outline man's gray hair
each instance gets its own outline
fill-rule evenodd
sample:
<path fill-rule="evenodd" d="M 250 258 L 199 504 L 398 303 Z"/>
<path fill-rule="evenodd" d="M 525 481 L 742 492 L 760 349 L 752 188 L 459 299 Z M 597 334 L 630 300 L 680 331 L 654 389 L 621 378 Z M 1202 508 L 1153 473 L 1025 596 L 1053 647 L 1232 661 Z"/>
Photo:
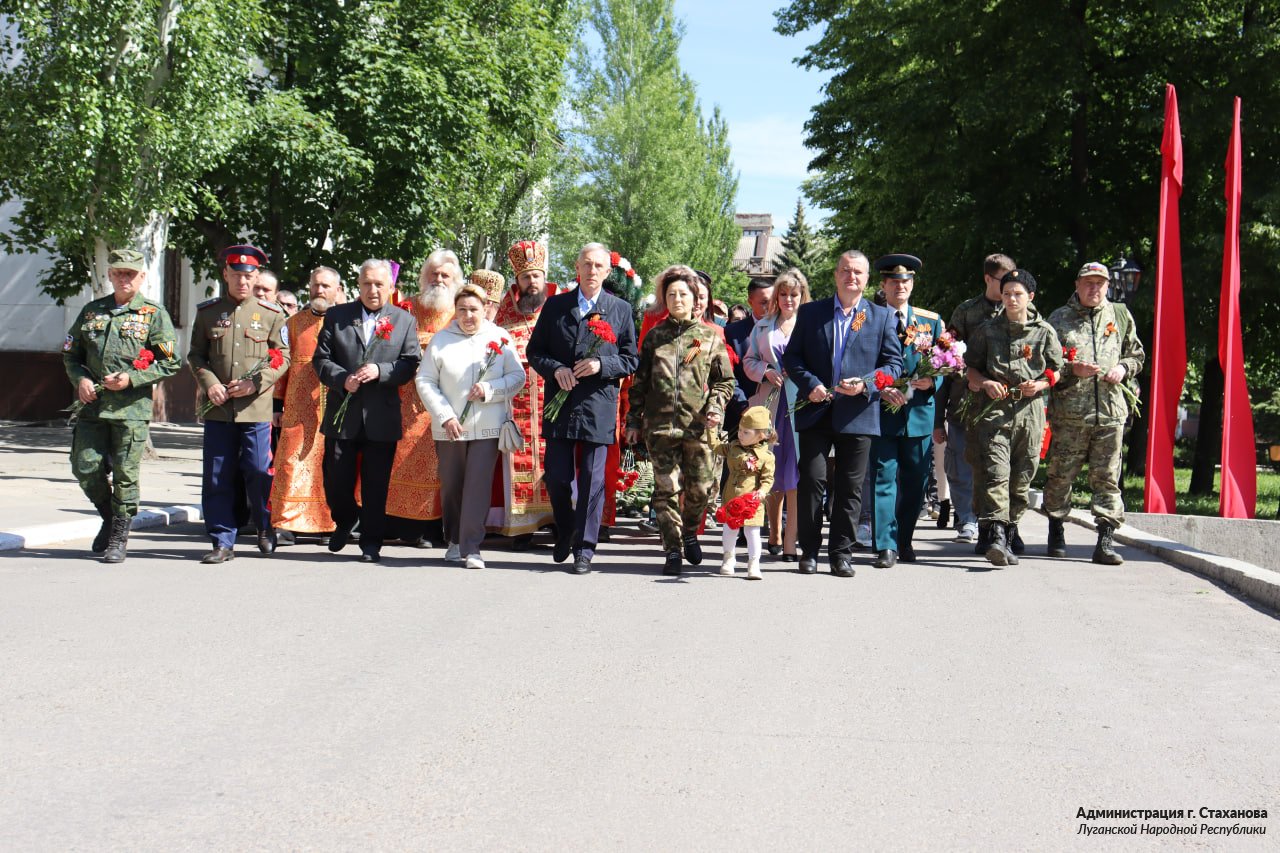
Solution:
<path fill-rule="evenodd" d="M 316 267 L 311 271 L 310 276 L 311 278 L 320 273 L 328 273 L 334 277 L 339 287 L 342 287 L 342 276 L 337 270 L 329 266 L 322 265 Z"/>
<path fill-rule="evenodd" d="M 843 260 L 847 258 L 852 259 L 863 259 L 869 262 L 867 255 L 862 251 L 858 249 L 850 249 L 842 253 L 839 260 Z"/>
<path fill-rule="evenodd" d="M 590 252 L 601 251 L 607 255 L 611 255 L 611 250 L 605 244 L 598 242 L 590 242 L 583 246 L 578 255 L 578 259 L 580 259 Z"/>
<path fill-rule="evenodd" d="M 372 258 L 364 261 L 359 268 L 359 275 L 362 279 L 367 271 L 377 268 L 385 269 L 389 278 L 394 277 L 389 260 Z"/>

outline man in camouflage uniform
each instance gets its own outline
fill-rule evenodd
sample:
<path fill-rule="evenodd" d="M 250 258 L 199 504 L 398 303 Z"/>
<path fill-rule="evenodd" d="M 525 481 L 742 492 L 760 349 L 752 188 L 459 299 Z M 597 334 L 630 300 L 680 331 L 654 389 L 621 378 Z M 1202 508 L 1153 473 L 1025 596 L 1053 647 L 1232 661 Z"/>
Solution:
<path fill-rule="evenodd" d="M 945 379 L 937 397 L 933 438 L 936 443 L 946 442 L 946 470 L 956 522 L 957 534 L 955 541 L 965 543 L 976 542 L 975 553 L 985 553 L 987 543 L 980 541 L 974 498 L 973 447 L 969 433 L 971 427 L 956 415 L 968 392 L 966 378 L 958 376 Z M 958 341 L 968 341 L 980 326 L 1003 311 L 1000 288 L 1001 277 L 1017 267 L 1012 258 L 999 253 L 986 256 L 983 265 L 984 293 L 962 303 L 953 312 L 947 329 Z M 1014 536 L 1018 553 L 1022 551 L 1020 538 L 1015 529 Z"/>
<path fill-rule="evenodd" d="M 110 254 L 109 274 L 114 294 L 91 302 L 80 311 L 63 344 L 64 367 L 82 408 L 77 412 L 70 457 L 75 478 L 104 521 L 92 544 L 92 552 L 104 554 L 103 562 L 118 563 L 125 559 L 131 520 L 138 512 L 140 463 L 146 445 L 155 383 L 177 372 L 181 364 L 175 353 L 176 337 L 170 317 L 161 306 L 142 297 L 141 288 L 147 273 L 141 253 L 120 249 Z"/>
<path fill-rule="evenodd" d="M 733 369 L 719 328 L 703 323 L 691 313 L 699 275 L 688 266 L 674 266 L 663 272 L 656 281 L 656 291 L 671 315 L 648 332 L 641 347 L 639 363 L 629 393 L 626 441 L 632 445 L 644 437 L 655 474 L 652 501 L 666 556 L 664 575 L 681 574 L 681 547 L 690 564 L 700 564 L 703 556 L 696 537 L 716 478 L 715 458 L 705 432 L 720 427 L 726 405 L 734 390 Z"/>
<path fill-rule="evenodd" d="M 1043 394 L 1056 383 L 1063 364 L 1062 347 L 1050 323 L 1030 313 L 1029 305 L 1036 291 L 1036 281 L 1030 272 L 1019 268 L 1004 275 L 1001 282 L 1004 312 L 981 326 L 968 342 L 967 359 L 969 388 L 982 394 L 968 401 L 975 413 L 969 437 L 973 447 L 982 449 L 974 468 L 974 493 L 980 528 L 988 542 L 986 558 L 998 567 L 1019 563 L 1010 546 L 1010 528 L 1017 524 L 1027 507 L 1029 485 L 1038 467 L 1045 422 Z"/>
<path fill-rule="evenodd" d="M 277 542 L 267 506 L 271 483 L 270 425 L 274 382 L 289 369 L 289 353 L 285 333 L 285 315 L 276 303 L 259 301 L 251 291 L 266 255 L 253 246 L 236 245 L 219 253 L 227 295 L 202 302 L 197 308 L 187 361 L 213 408 L 204 415 L 204 465 L 202 487 L 202 506 L 213 549 L 201 562 L 216 565 L 235 558 L 233 547 L 238 527 L 235 511 L 238 471 L 242 476 L 249 500 L 249 511 L 258 531 L 258 548 L 267 555 L 274 552 Z M 282 353 L 279 366 L 262 363 L 273 349 Z M 260 366 L 255 376 L 243 377 Z"/>
<path fill-rule="evenodd" d="M 1075 291 L 1066 305 L 1053 312 L 1049 317 L 1070 362 L 1052 393 L 1050 415 L 1053 432 L 1048 478 L 1044 492 L 1044 510 L 1049 517 L 1048 556 L 1066 557 L 1064 520 L 1070 510 L 1072 485 L 1082 466 L 1088 463 L 1091 504 L 1098 535 L 1092 562 L 1119 566 L 1124 560 L 1114 549 L 1112 535 L 1125 516 L 1119 482 L 1123 437 L 1129 406 L 1120 384 L 1136 376 L 1144 364 L 1145 354 L 1127 307 L 1106 300 L 1109 272 L 1104 264 L 1093 262 L 1079 269 Z"/>

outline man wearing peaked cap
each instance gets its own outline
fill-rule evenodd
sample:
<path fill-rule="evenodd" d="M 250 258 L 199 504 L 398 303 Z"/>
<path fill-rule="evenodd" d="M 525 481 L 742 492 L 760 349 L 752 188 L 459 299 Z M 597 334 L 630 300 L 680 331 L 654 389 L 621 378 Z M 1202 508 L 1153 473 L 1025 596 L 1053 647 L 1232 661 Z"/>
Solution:
<path fill-rule="evenodd" d="M 915 273 L 923 266 L 918 258 L 903 253 L 878 258 L 875 265 L 882 275 L 881 288 L 903 351 L 903 376 L 909 377 L 905 391 L 890 387 L 882 391 L 883 402 L 898 409 L 885 408 L 880 415 L 880 433 L 872 441 L 872 458 L 874 485 L 874 525 L 875 568 L 891 568 L 900 557 L 906 563 L 915 561 L 912 539 L 924 497 L 931 446 L 936 392 L 941 382 L 941 377 L 919 378 L 915 376 L 921 367 L 927 367 L 934 342 L 943 332 L 940 316 L 912 303 Z"/>
<path fill-rule="evenodd" d="M 110 253 L 108 274 L 114 293 L 86 304 L 70 328 L 62 347 L 64 367 L 81 407 L 75 417 L 71 454 L 73 475 L 102 518 L 102 526 L 92 545 L 92 552 L 103 555 L 103 562 L 115 563 L 124 561 L 131 521 L 138 511 L 140 466 L 152 412 L 153 386 L 180 369 L 176 337 L 169 315 L 162 306 L 143 297 L 141 289 L 147 275 L 143 255 L 130 249 Z"/>
<path fill-rule="evenodd" d="M 212 565 L 233 559 L 237 523 L 235 509 L 238 486 L 235 474 L 238 467 L 248 494 L 250 515 L 258 530 L 258 547 L 265 554 L 274 552 L 277 540 L 267 507 L 271 481 L 270 425 L 274 382 L 289 369 L 289 352 L 285 334 L 285 313 L 273 302 L 261 302 L 253 295 L 253 287 L 266 255 L 251 245 L 235 245 L 218 253 L 227 295 L 201 303 L 197 308 L 187 361 L 213 409 L 204 414 L 204 471 L 201 497 L 207 531 L 214 549 L 201 560 Z M 271 351 L 280 353 L 275 365 L 271 364 Z"/>

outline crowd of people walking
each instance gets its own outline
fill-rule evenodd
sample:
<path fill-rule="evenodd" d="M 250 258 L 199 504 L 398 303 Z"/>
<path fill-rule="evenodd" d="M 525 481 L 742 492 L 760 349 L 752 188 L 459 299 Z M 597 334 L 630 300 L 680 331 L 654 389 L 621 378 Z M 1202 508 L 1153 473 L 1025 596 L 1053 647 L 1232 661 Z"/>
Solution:
<path fill-rule="evenodd" d="M 640 527 L 657 533 L 667 575 L 703 563 L 701 536 L 709 525 L 721 526 L 720 574 L 737 574 L 737 549 L 746 547 L 746 578 L 760 580 L 765 553 L 804 572 L 854 576 L 857 548 L 866 546 L 877 569 L 918 560 L 912 543 L 930 483 L 935 483 L 941 522 L 996 567 L 1014 565 L 1026 548 L 1018 529 L 1046 445 L 1050 461 L 1043 505 L 1050 522 L 1046 554 L 1062 558 L 1073 482 L 1086 464 L 1098 532 L 1093 561 L 1119 565 L 1111 536 L 1125 516 L 1118 483 L 1120 451 L 1144 354 L 1127 309 L 1106 299 L 1107 268 L 1085 263 L 1068 303 L 1044 317 L 1036 308 L 1037 278 L 1000 253 L 984 259 L 982 292 L 944 317 L 912 300 L 919 258 L 846 251 L 835 264 L 833 297 L 816 299 L 798 269 L 751 282 L 745 307 L 715 301 L 711 277 L 684 264 L 657 274 L 649 303 L 630 263 L 598 242 L 581 247 L 570 288 L 547 282 L 546 246 L 523 240 L 508 251 L 515 281 L 483 268 L 464 278 L 457 255 L 438 249 L 422 263 L 415 295 L 400 299 L 397 264 L 376 258 L 361 265 L 352 303 L 337 269 L 314 269 L 304 306 L 265 270 L 266 255 L 252 245 L 229 246 L 219 256 L 226 294 L 198 305 L 186 362 L 201 389 L 204 430 L 203 508 L 212 565 L 234 559 L 236 533 L 250 524 L 265 555 L 305 534 L 319 536 L 335 554 L 358 539 L 361 561 L 379 562 L 385 542 L 444 549 L 444 559 L 482 570 L 485 536 L 508 536 L 515 551 L 527 551 L 537 530 L 553 530 L 552 560 L 584 575 L 616 520 L 616 495 L 633 487 L 633 473 L 620 467 L 621 448 L 639 449 L 652 466 L 651 518 Z M 66 337 L 63 360 L 76 395 L 72 466 L 104 522 L 92 549 L 110 563 L 125 559 L 154 384 L 182 369 L 176 334 L 163 308 L 140 294 L 147 270 L 137 252 L 117 251 L 110 257 L 113 294 L 85 305 Z M 875 298 L 866 297 L 874 266 L 879 279 Z"/>

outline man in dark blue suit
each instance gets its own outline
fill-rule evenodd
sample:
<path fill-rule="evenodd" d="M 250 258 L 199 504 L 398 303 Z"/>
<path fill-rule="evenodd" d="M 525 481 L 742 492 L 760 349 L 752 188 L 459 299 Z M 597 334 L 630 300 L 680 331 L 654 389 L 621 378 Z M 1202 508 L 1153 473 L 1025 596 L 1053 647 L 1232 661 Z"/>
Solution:
<path fill-rule="evenodd" d="M 899 409 L 881 411 L 880 435 L 872 442 L 875 472 L 874 517 L 875 568 L 891 568 L 900 557 L 904 562 L 915 562 L 912 540 L 924 498 L 931 448 L 936 392 L 941 383 L 941 377 L 914 378 L 909 381 L 910 396 L 894 387 L 882 391 L 883 401 Z M 903 346 L 903 374 L 910 376 L 921 367 L 928 367 L 933 344 L 944 330 L 939 315 L 910 303 L 915 274 L 921 266 L 919 259 L 911 255 L 895 254 L 877 259 L 875 266 L 882 276 L 882 289 L 886 297 L 886 307 L 892 312 L 897 335 Z"/>
<path fill-rule="evenodd" d="M 360 544 L 363 562 L 378 562 L 385 534 L 387 498 L 396 445 L 402 435 L 399 387 L 415 378 L 421 354 L 414 317 L 391 303 L 392 275 L 388 261 L 368 259 L 359 269 L 360 300 L 330 308 L 325 315 L 312 362 L 321 383 L 329 389 L 320 430 L 325 437 L 323 485 L 336 528 L 330 538 L 329 550 L 336 553 L 345 546 L 358 519 L 361 527 Z M 358 507 L 355 498 L 357 467 L 359 471 L 361 501 Z M 345 410 L 339 419 L 338 410 L 348 400 Z"/>
<path fill-rule="evenodd" d="M 599 533 L 604 502 L 606 449 L 617 440 L 618 391 L 622 380 L 633 373 L 639 363 L 631 304 L 601 289 L 611 269 L 609 249 L 598 242 L 584 245 L 575 264 L 579 287 L 547 299 L 528 341 L 526 352 L 529 364 L 545 379 L 549 403 L 559 388 L 569 394 L 555 418 L 541 418 L 545 442 L 544 480 L 558 531 L 553 558 L 561 563 L 574 553 L 573 574 L 589 574 Z M 598 343 L 587 322 L 595 316 L 607 322 L 617 339 L 614 343 Z M 574 504 L 573 487 L 576 480 L 578 501 Z"/>
<path fill-rule="evenodd" d="M 756 323 L 763 318 L 773 292 L 772 281 L 754 277 L 749 284 L 747 300 L 751 313 L 748 318 L 725 325 L 725 342 L 733 357 L 736 386 L 734 394 L 726 407 L 724 427 L 726 434 L 735 436 L 742 413 L 748 408 L 748 399 L 757 392 L 757 384 L 746 374 L 742 363 L 747 351 L 751 334 Z"/>
<path fill-rule="evenodd" d="M 835 447 L 828 560 L 834 576 L 853 577 L 852 555 L 855 525 L 861 511 L 862 489 L 867 470 L 872 438 L 879 434 L 880 397 L 873 380 L 877 370 L 896 378 L 902 370 L 902 351 L 891 312 L 862 298 L 869 275 L 869 262 L 864 253 L 853 249 L 840 256 L 835 269 L 835 297 L 801 306 L 789 344 L 783 356 L 783 365 L 804 403 L 794 416 L 799 439 L 799 518 L 800 572 L 815 574 L 822 536 L 822 499 L 827 486 L 827 455 Z"/>

